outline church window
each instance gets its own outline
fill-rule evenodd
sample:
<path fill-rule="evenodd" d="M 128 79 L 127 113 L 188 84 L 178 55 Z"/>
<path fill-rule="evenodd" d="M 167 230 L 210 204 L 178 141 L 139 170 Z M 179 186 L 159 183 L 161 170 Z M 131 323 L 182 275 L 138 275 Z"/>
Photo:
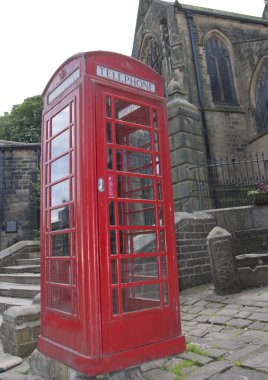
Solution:
<path fill-rule="evenodd" d="M 256 103 L 256 114 L 257 130 L 259 134 L 268 130 L 268 59 L 265 59 L 264 61 L 260 72 L 258 78 L 256 85 L 256 91 L 255 95 Z"/>
<path fill-rule="evenodd" d="M 237 101 L 235 92 L 234 83 L 231 65 L 230 55 L 227 47 L 223 41 L 216 36 L 212 36 L 206 41 L 205 46 L 207 61 L 207 67 L 210 80 L 212 96 L 213 101 L 217 103 L 232 104 L 237 104 Z"/>

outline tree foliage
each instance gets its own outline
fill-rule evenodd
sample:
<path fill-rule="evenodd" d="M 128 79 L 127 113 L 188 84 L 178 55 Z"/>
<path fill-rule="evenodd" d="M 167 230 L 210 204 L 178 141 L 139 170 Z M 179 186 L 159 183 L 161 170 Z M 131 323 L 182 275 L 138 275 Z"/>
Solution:
<path fill-rule="evenodd" d="M 40 142 L 41 134 L 42 113 L 43 105 L 43 100 L 42 96 L 38 95 L 25 99 L 22 103 L 18 105 L 14 105 L 10 113 L 6 112 L 3 116 L 0 117 L 0 140 L 7 140 L 12 141 L 32 143 L 36 142 Z"/>

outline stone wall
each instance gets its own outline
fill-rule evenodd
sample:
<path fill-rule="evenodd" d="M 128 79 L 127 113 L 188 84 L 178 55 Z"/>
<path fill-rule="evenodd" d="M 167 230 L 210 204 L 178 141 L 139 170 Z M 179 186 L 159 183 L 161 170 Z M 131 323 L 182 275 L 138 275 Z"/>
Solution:
<path fill-rule="evenodd" d="M 214 227 L 218 226 L 232 234 L 234 251 L 235 256 L 245 253 L 253 253 L 268 252 L 268 206 L 245 206 L 243 207 L 229 208 L 190 213 L 184 212 L 175 212 L 176 234 L 177 255 L 178 261 L 180 288 L 183 289 L 197 285 L 203 284 L 211 281 L 212 277 L 207 241 L 207 237 Z"/>
<path fill-rule="evenodd" d="M 179 274 L 180 289 L 182 289 L 210 282 L 211 280 L 211 271 L 208 248 L 207 247 L 207 237 L 209 233 L 216 225 L 214 217 L 204 212 L 196 212 L 192 214 L 185 212 L 175 212 L 176 234 L 176 240 Z"/>
<path fill-rule="evenodd" d="M 36 204 L 33 198 L 33 183 L 37 178 L 37 170 L 39 166 L 39 159 L 40 151 L 39 144 L 29 144 L 6 142 L 0 141 L 0 232 L 0 250 L 4 249 L 18 241 L 35 238 L 39 224 L 39 216 Z M 6 232 L 9 227 L 14 228 L 13 232 Z"/>

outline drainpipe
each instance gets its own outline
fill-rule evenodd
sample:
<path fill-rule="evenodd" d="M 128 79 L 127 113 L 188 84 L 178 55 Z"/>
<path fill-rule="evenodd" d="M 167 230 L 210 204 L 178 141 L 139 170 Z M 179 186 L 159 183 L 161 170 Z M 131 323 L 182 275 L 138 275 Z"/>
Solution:
<path fill-rule="evenodd" d="M 194 66 L 196 78 L 198 94 L 198 97 L 200 105 L 200 110 L 202 123 L 204 140 L 205 144 L 206 157 L 209 165 L 211 161 L 211 157 L 208 137 L 208 133 L 206 117 L 204 107 L 204 99 L 200 75 L 200 69 L 198 60 L 197 55 L 195 40 L 195 36 L 194 36 L 192 19 L 193 17 L 192 13 L 190 10 L 186 10 L 186 15 L 188 23 L 188 26 L 190 38 L 193 57 L 194 62 Z"/>

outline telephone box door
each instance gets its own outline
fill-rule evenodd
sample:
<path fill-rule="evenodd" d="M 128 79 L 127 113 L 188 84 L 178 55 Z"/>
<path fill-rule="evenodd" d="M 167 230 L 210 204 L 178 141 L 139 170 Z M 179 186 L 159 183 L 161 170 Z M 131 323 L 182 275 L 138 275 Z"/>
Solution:
<path fill-rule="evenodd" d="M 100 238 L 99 253 L 100 266 L 103 351 L 107 353 L 120 351 L 160 341 L 181 334 L 178 318 L 177 275 L 172 256 L 175 251 L 173 246 L 174 236 L 169 159 L 169 152 L 167 148 L 167 134 L 162 100 L 158 97 L 154 100 L 139 96 L 132 92 L 124 92 L 115 89 L 99 85 L 96 88 L 96 122 L 99 234 Z"/>

